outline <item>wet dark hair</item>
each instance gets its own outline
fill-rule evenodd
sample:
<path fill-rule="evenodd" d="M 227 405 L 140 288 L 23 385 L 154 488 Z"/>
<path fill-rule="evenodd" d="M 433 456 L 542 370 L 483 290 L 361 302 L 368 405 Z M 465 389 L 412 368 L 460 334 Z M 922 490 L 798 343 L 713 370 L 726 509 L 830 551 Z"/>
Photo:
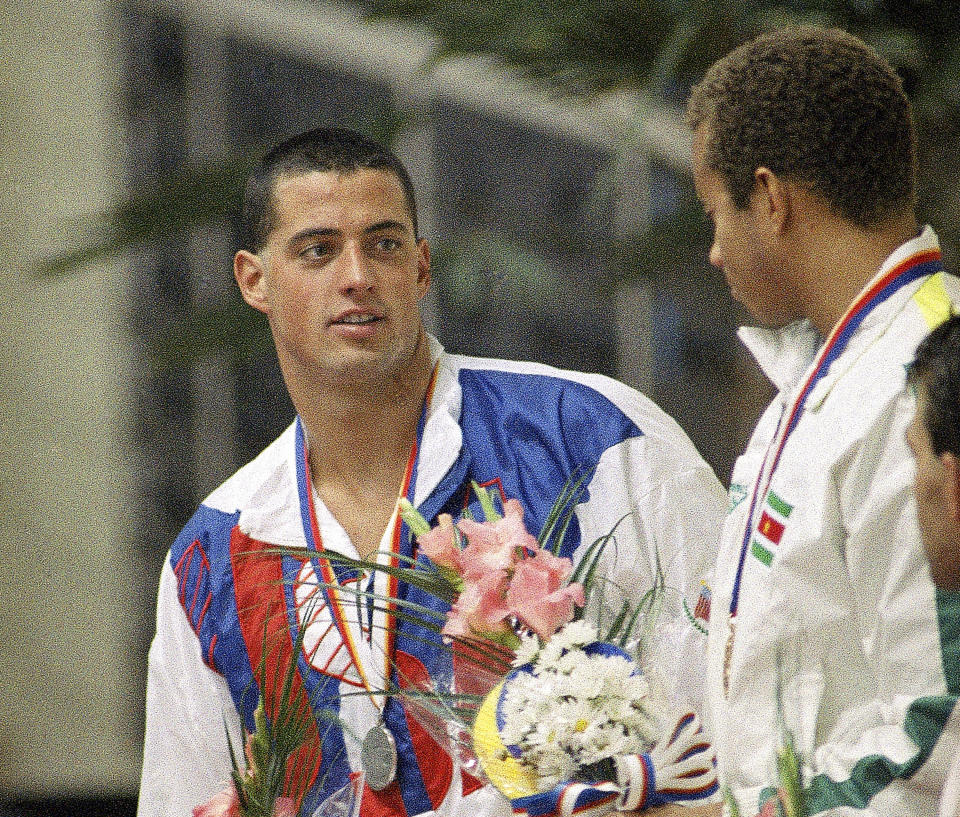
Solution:
<path fill-rule="evenodd" d="M 911 383 L 922 385 L 927 396 L 927 410 L 923 419 L 931 438 L 935 454 L 939 456 L 947 450 L 960 458 L 960 315 L 955 314 L 934 330 L 920 343 L 908 371 L 908 376 Z"/>
<path fill-rule="evenodd" d="M 705 126 L 704 163 L 722 176 L 736 207 L 746 209 L 755 184 L 754 171 L 762 166 L 804 185 L 827 202 L 836 214 L 867 230 L 909 211 L 915 206 L 916 142 L 910 105 L 898 76 L 887 62 L 861 40 L 840 30 L 793 26 L 768 33 L 742 45 L 714 64 L 691 94 L 687 107 L 687 123 L 693 131 Z"/>
<path fill-rule="evenodd" d="M 415 237 L 419 237 L 415 193 L 409 174 L 402 162 L 388 149 L 381 144 L 349 129 L 320 127 L 295 136 L 279 144 L 267 153 L 249 176 L 244 196 L 241 218 L 241 239 L 243 248 L 254 253 L 261 252 L 268 236 L 274 227 L 275 214 L 273 197 L 277 182 L 281 177 L 300 175 L 315 171 L 349 173 L 362 169 L 384 170 L 395 174 L 402 185 L 412 221 Z"/>

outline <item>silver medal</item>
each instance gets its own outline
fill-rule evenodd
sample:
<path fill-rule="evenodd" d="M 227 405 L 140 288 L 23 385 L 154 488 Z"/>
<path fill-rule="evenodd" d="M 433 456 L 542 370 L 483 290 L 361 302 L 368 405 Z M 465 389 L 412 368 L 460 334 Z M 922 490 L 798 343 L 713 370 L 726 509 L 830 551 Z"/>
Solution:
<path fill-rule="evenodd" d="M 397 767 L 397 753 L 395 741 L 392 735 L 384 725 L 378 724 L 367 732 L 361 744 L 361 765 L 366 777 L 366 783 L 375 791 L 381 791 L 391 784 L 395 778 Z"/>

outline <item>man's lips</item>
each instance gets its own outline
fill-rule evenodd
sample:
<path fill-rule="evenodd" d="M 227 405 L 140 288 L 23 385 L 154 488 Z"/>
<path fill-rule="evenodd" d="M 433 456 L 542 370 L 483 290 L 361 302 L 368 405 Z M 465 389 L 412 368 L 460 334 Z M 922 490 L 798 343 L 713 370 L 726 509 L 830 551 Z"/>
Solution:
<path fill-rule="evenodd" d="M 331 325 L 352 326 L 365 326 L 379 321 L 383 319 L 383 315 L 377 311 L 367 310 L 349 310 L 338 315 L 331 321 Z"/>

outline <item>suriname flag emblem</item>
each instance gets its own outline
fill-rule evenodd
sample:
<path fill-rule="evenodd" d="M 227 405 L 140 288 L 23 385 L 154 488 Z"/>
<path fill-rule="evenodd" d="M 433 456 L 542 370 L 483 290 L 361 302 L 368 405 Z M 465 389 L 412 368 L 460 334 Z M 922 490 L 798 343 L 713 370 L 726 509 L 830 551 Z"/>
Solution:
<path fill-rule="evenodd" d="M 782 538 L 788 518 L 794 507 L 786 502 L 771 490 L 767 495 L 751 546 L 751 553 L 766 566 L 770 566 L 776 549 Z"/>

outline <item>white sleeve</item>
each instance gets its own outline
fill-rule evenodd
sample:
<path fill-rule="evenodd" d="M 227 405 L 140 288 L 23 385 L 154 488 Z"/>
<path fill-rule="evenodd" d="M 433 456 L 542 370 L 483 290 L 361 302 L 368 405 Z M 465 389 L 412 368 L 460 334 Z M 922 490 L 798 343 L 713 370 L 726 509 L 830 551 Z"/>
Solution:
<path fill-rule="evenodd" d="M 585 547 L 617 526 L 614 546 L 604 549 L 602 570 L 612 591 L 604 594 L 601 622 L 616 614 L 625 599 L 635 602 L 654 585 L 658 569 L 663 573 L 665 589 L 659 614 L 653 622 L 651 635 L 644 647 L 644 670 L 657 673 L 674 705 L 702 710 L 709 589 L 726 502 L 725 492 L 713 473 L 687 442 L 683 447 L 643 436 L 624 441 L 603 453 L 590 484 L 588 501 L 577 509 L 583 539 L 578 557 Z"/>
<path fill-rule="evenodd" d="M 231 765 L 226 735 L 228 730 L 235 743 L 239 741 L 240 721 L 224 678 L 207 667 L 201 660 L 200 645 L 178 600 L 176 579 L 168 560 L 161 575 L 157 609 L 157 632 L 149 651 L 144 758 L 137 817 L 183 817 L 230 784 Z"/>
<path fill-rule="evenodd" d="M 940 800 L 939 817 L 956 817 L 960 812 L 960 752 L 954 757 L 949 770 Z"/>
<path fill-rule="evenodd" d="M 958 725 L 954 710 L 960 686 L 958 596 L 935 591 L 925 562 L 913 500 L 913 462 L 905 442 L 905 430 L 912 415 L 912 404 L 901 397 L 884 424 L 879 424 L 837 474 L 839 510 L 846 539 L 843 544 L 852 605 L 863 655 L 871 678 L 833 678 L 833 687 L 862 690 L 837 718 L 834 727 L 816 749 L 812 763 L 817 774 L 809 784 L 817 811 L 844 807 L 848 813 L 879 815 L 930 813 L 931 795 L 943 784 L 950 761 L 957 749 Z"/>

